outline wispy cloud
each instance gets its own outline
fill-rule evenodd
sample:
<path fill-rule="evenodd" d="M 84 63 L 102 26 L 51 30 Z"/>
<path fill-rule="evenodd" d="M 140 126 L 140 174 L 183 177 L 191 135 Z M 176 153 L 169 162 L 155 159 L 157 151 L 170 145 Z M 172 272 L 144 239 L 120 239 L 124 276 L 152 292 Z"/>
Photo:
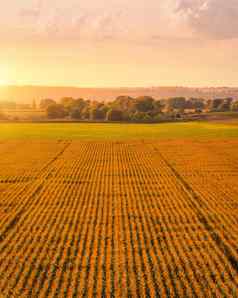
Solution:
<path fill-rule="evenodd" d="M 9 0 L 5 6 L 5 12 L 0 12 L 0 24 L 2 28 L 9 28 L 8 32 L 4 34 L 4 30 L 0 28 L 0 34 L 13 39 L 17 36 L 24 38 L 36 37 L 40 39 L 45 38 L 52 40 L 56 39 L 88 41 L 92 42 L 99 41 L 110 40 L 129 41 L 135 43 L 151 42 L 155 43 L 165 40 L 174 41 L 194 39 L 221 39 L 238 38 L 238 9 L 237 0 L 159 0 L 139 0 L 135 3 L 124 0 L 53 0 L 49 1 L 45 0 L 21 0 L 21 2 L 14 0 Z"/>
<path fill-rule="evenodd" d="M 128 23 L 124 20 L 125 12 L 120 9 L 109 10 L 105 9 L 105 11 L 101 12 L 79 9 L 76 11 L 68 11 L 66 14 L 63 8 L 56 8 L 53 10 L 42 9 L 41 4 L 33 8 L 25 8 L 20 10 L 18 15 L 21 20 L 20 25 L 29 34 L 36 36 L 68 39 L 99 40 L 117 38 L 127 33 L 127 29 Z"/>
<path fill-rule="evenodd" d="M 184 19 L 191 28 L 197 34 L 203 35 L 205 37 L 219 39 L 238 38 L 238 5 L 237 0 L 231 0 L 227 1 L 221 0 L 178 0 L 176 10 L 180 17 Z"/>

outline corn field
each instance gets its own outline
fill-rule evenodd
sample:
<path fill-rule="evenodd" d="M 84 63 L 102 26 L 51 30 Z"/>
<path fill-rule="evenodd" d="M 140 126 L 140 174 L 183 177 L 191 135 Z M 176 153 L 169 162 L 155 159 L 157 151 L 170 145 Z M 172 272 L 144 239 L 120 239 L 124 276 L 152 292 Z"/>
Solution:
<path fill-rule="evenodd" d="M 4 297 L 144 297 L 238 297 L 238 140 L 200 141 L 181 140 L 143 141 L 25 141 L 0 141 L 0 294 Z"/>

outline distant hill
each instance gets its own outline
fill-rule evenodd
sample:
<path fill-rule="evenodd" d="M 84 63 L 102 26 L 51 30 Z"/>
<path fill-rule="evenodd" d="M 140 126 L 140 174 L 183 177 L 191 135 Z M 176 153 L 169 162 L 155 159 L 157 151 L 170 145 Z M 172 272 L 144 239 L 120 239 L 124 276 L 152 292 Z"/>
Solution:
<path fill-rule="evenodd" d="M 102 101 L 110 101 L 121 95 L 126 95 L 134 97 L 144 95 L 152 96 L 156 99 L 178 96 L 191 97 L 199 97 L 207 99 L 217 97 L 233 97 L 238 99 L 238 88 L 220 87 L 193 88 L 189 87 L 159 87 L 137 88 L 89 88 L 67 87 L 58 87 L 36 86 L 0 86 L 0 100 L 9 101 L 14 101 L 18 103 L 32 103 L 33 99 L 39 102 L 40 99 L 47 98 L 57 99 L 67 96 L 77 98 L 81 97 L 87 99 Z"/>

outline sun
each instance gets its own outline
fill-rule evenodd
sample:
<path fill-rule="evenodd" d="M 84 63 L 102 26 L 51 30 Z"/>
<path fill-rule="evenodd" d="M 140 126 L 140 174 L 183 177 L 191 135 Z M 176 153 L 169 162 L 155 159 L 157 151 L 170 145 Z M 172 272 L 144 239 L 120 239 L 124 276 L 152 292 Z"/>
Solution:
<path fill-rule="evenodd" d="M 4 86 L 8 85 L 8 84 L 7 80 L 1 79 L 0 77 L 0 86 Z"/>

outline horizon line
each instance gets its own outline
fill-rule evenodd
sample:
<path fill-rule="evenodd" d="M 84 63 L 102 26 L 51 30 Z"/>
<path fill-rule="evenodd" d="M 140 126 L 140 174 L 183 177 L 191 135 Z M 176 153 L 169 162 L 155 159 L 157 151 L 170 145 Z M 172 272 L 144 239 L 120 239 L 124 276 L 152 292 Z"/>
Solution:
<path fill-rule="evenodd" d="M 164 88 L 180 88 L 199 89 L 203 89 L 207 88 L 212 89 L 224 88 L 231 89 L 238 89 L 238 84 L 237 86 L 217 85 L 203 85 L 199 86 L 185 85 L 166 85 L 136 86 L 86 86 L 66 85 L 54 85 L 34 84 L 3 84 L 5 85 L 0 85 L 0 88 L 21 87 L 28 87 L 32 88 L 36 87 L 51 88 L 64 88 L 85 89 L 143 89 Z"/>

